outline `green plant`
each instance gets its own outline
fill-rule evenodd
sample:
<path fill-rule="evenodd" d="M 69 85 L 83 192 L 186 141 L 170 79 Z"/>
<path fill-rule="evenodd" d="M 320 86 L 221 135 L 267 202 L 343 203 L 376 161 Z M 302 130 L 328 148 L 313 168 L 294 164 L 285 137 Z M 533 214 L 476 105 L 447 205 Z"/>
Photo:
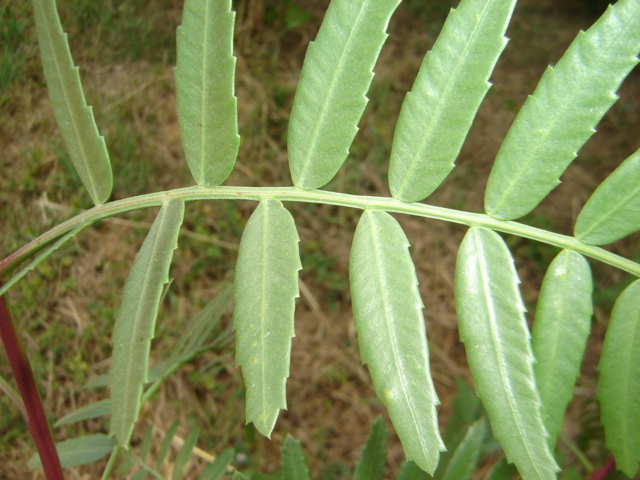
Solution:
<path fill-rule="evenodd" d="M 246 384 L 246 417 L 263 435 L 270 435 L 281 409 L 286 406 L 285 384 L 288 374 L 300 259 L 295 221 L 282 202 L 322 203 L 364 210 L 353 239 L 350 267 L 351 294 L 362 359 L 368 365 L 379 400 L 386 406 L 409 461 L 435 476 L 446 443 L 453 459 L 468 455 L 476 460 L 486 438 L 487 422 L 479 417 L 457 437 L 441 440 L 436 412 L 438 402 L 430 375 L 426 334 L 415 269 L 403 230 L 390 212 L 436 219 L 470 226 L 457 258 L 455 289 L 460 327 L 474 382 L 496 439 L 524 479 L 555 478 L 558 466 L 552 452 L 583 354 L 592 310 L 592 283 L 586 256 L 640 277 L 640 264 L 599 247 L 640 230 L 640 150 L 633 153 L 596 191 L 579 214 L 572 237 L 516 222 L 544 200 L 613 102 L 619 85 L 637 63 L 640 46 L 640 2 L 621 0 L 577 38 L 555 67 L 550 67 L 518 115 L 497 156 L 485 193 L 485 215 L 421 204 L 450 174 L 476 112 L 490 86 L 488 79 L 506 43 L 505 34 L 516 0 L 464 0 L 450 15 L 403 105 L 392 144 L 389 177 L 392 198 L 355 195 L 321 190 L 341 168 L 357 130 L 389 20 L 400 0 L 332 0 L 316 41 L 309 46 L 290 120 L 288 136 L 289 161 L 294 187 L 220 186 L 234 167 L 239 146 L 234 79 L 232 2 L 187 0 L 178 37 L 176 79 L 179 121 L 186 159 L 197 185 L 109 202 L 113 180 L 108 152 L 85 101 L 53 0 L 34 0 L 35 19 L 51 101 L 72 163 L 96 206 L 58 225 L 0 262 L 1 295 L 68 240 L 94 222 L 130 211 L 159 206 L 160 211 L 131 269 L 113 334 L 114 348 L 109 384 L 110 433 L 63 445 L 74 453 L 87 446 L 112 455 L 103 478 L 109 476 L 119 455 L 125 459 L 120 476 L 134 463 L 158 478 L 159 472 L 146 462 L 152 434 L 145 434 L 138 456 L 129 447 L 141 406 L 170 372 L 205 348 L 194 330 L 176 346 L 175 357 L 156 378 L 147 364 L 157 316 L 183 219 L 185 202 L 230 199 L 260 202 L 245 228 L 239 250 L 234 285 L 237 356 Z M 619 296 L 613 309 L 600 364 L 599 397 L 608 445 L 625 475 L 634 476 L 640 460 L 640 347 L 637 333 L 640 322 L 640 282 L 634 280 Z M 20 390 L 29 424 L 48 479 L 63 477 L 4 295 L 0 304 L 0 331 Z M 531 341 L 511 253 L 497 231 L 562 248 L 547 271 L 538 302 Z M 190 453 L 198 433 L 194 427 L 179 462 Z M 374 427 L 372 449 L 381 443 L 380 427 Z M 444 479 L 467 474 L 440 469 Z M 285 445 L 289 459 L 299 456 L 290 442 Z M 202 478 L 215 478 L 213 462 Z M 18 395 L 3 381 L 0 386 L 16 399 Z M 286 474 L 284 478 L 304 478 L 304 472 Z M 508 469 L 492 478 L 511 478 Z M 102 402 L 90 414 L 106 412 Z"/>

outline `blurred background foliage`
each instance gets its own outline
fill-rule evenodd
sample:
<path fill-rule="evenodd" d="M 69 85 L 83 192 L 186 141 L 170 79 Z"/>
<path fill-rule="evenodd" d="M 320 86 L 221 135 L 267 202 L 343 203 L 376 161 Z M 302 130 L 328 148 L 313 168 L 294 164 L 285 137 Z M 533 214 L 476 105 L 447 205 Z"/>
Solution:
<path fill-rule="evenodd" d="M 191 421 L 203 429 L 198 448 L 214 454 L 231 445 L 237 449 L 236 464 L 268 472 L 278 468 L 280 447 L 287 432 L 302 441 L 316 479 L 347 479 L 374 419 L 383 412 L 359 358 L 350 309 L 347 272 L 349 248 L 358 212 L 329 206 L 289 205 L 298 225 L 303 268 L 288 393 L 289 409 L 281 416 L 270 442 L 244 426 L 242 379 L 232 360 L 233 344 L 202 356 L 173 375 L 143 412 L 142 427 L 152 425 L 159 439 L 175 419 L 181 420 L 183 439 Z M 179 141 L 174 93 L 175 29 L 180 23 L 182 0 L 58 0 L 60 15 L 83 80 L 85 94 L 110 151 L 115 171 L 114 199 L 192 184 Z M 11 290 L 10 299 L 52 421 L 86 403 L 108 396 L 106 390 L 82 388 L 85 382 L 108 371 L 111 332 L 126 274 L 156 212 L 143 211 L 108 220 L 81 233 Z M 91 205 L 72 168 L 49 107 L 28 0 L 0 1 L 0 198 L 0 250 L 2 258 L 46 230 Z M 306 48 L 319 26 L 329 0 L 236 0 L 235 54 L 238 58 L 236 80 L 242 143 L 237 165 L 227 185 L 289 185 L 286 145 L 287 122 Z M 515 115 L 549 63 L 556 62 L 579 29 L 586 29 L 606 7 L 606 0 L 520 0 L 508 32 L 511 40 L 492 78 L 493 83 L 451 177 L 427 202 L 454 208 L 480 212 L 486 178 L 497 149 Z M 370 100 L 348 161 L 327 188 L 356 194 L 387 195 L 386 172 L 395 122 L 406 91 L 410 89 L 425 52 L 431 47 L 450 8 L 458 3 L 452 0 L 405 0 L 394 16 L 369 96 Z M 166 356 L 185 323 L 219 292 L 224 281 L 232 278 L 239 239 L 253 203 L 220 202 L 190 203 L 172 270 L 174 280 L 165 298 L 151 356 L 157 361 Z M 440 418 L 447 426 L 457 377 L 470 381 L 458 334 L 452 291 L 455 257 L 464 228 L 433 221 L 400 217 L 411 243 L 423 295 L 434 381 L 441 400 Z M 574 218 L 590 193 L 623 159 L 640 146 L 640 75 L 637 68 L 622 86 L 620 98 L 554 192 L 524 222 L 570 235 Z M 564 448 L 567 465 L 586 471 L 575 452 L 582 452 L 597 467 L 607 458 L 595 400 L 596 366 L 612 301 L 630 280 L 623 273 L 593 263 L 597 302 L 590 342 L 564 431 L 572 448 Z M 25 462 L 34 450 L 19 412 L 6 396 L 0 396 L 0 478 L 32 478 Z M 557 251 L 519 238 L 507 238 L 517 261 L 527 308 L 533 313 L 542 275 Z M 102 422 L 96 420 L 53 430 L 56 440 L 105 430 Z M 611 248 L 640 261 L 640 238 L 636 233 Z M 395 472 L 403 459 L 401 447 L 391 433 L 387 468 Z M 96 467 L 75 468 L 69 478 L 95 478 Z M 0 355 L 0 375 L 11 378 L 4 351 Z M 229 311 L 215 334 L 222 335 L 231 328 Z"/>

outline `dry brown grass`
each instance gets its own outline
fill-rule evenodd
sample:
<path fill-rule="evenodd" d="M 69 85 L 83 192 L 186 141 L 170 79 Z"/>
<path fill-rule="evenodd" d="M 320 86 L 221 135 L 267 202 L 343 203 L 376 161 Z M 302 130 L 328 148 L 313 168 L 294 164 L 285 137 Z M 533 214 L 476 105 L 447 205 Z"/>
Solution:
<path fill-rule="evenodd" d="M 270 442 L 244 429 L 241 375 L 229 360 L 221 370 L 197 373 L 216 357 L 212 353 L 178 372 L 143 411 L 142 425 L 153 425 L 158 439 L 174 420 L 181 420 L 183 438 L 191 418 L 204 430 L 198 447 L 213 455 L 229 445 L 248 454 L 253 465 L 267 472 L 278 468 L 282 439 L 288 433 L 302 441 L 314 474 L 323 478 L 343 478 L 340 472 L 354 464 L 374 418 L 386 414 L 376 399 L 365 367 L 361 365 L 351 317 L 347 277 L 349 248 L 358 212 L 333 207 L 293 205 L 303 251 L 302 294 L 297 310 L 287 411 L 282 413 Z M 42 388 L 46 409 L 54 419 L 107 394 L 81 388 L 84 381 L 108 370 L 110 333 L 124 279 L 154 212 L 144 212 L 105 222 L 81 233 L 9 294 Z M 142 59 L 101 63 L 95 50 L 83 52 L 83 44 L 71 31 L 75 57 L 94 60 L 81 64 L 85 91 L 112 152 L 116 180 L 114 199 L 191 183 L 181 152 L 175 109 L 172 64 Z M 284 4 L 273 1 L 241 0 L 237 1 L 237 90 L 242 144 L 238 164 L 228 183 L 251 185 L 288 185 L 285 128 L 307 43 L 314 37 L 328 0 L 300 1 L 310 21 L 284 33 L 282 20 L 271 20 L 270 12 L 282 13 Z M 2 187 L 0 191 L 3 231 L 0 243 L 4 255 L 89 204 L 77 183 L 71 186 L 38 63 L 32 57 L 24 72 L 25 80 L 14 83 L 1 106 Z M 556 61 L 577 30 L 591 24 L 588 18 L 545 1 L 521 1 L 510 29 L 511 41 L 493 76 L 494 85 L 481 110 L 453 174 L 429 201 L 436 204 L 481 211 L 484 185 L 495 153 L 516 112 L 541 75 L 547 63 Z M 330 187 L 339 191 L 387 195 L 386 163 L 399 106 L 446 14 L 448 1 L 427 9 L 418 2 L 402 4 L 390 27 L 391 35 L 378 65 L 370 102 L 350 158 Z M 154 350 L 156 359 L 169 349 L 182 323 L 216 293 L 232 272 L 240 233 L 254 205 L 222 203 L 189 205 L 182 242 L 172 273 L 176 279 L 163 310 Z M 463 227 L 399 216 L 411 242 L 425 308 L 433 376 L 442 405 L 439 411 L 442 424 L 446 426 L 456 375 L 469 379 L 463 347 L 459 344 L 453 292 L 454 259 L 464 231 Z M 637 71 L 622 87 L 621 98 L 563 178 L 564 182 L 528 220 L 568 234 L 578 210 L 595 186 L 627 155 L 637 147 L 640 136 L 640 84 Z M 606 300 L 597 305 L 593 332 L 565 429 L 575 439 L 584 431 L 584 403 L 594 400 L 597 361 L 610 305 Z M 510 238 L 521 275 L 525 300 L 532 310 L 543 272 L 555 252 Z M 43 477 L 26 469 L 25 460 L 34 451 L 26 435 L 19 434 L 0 447 L 0 479 Z M 0 431 L 24 432 L 18 411 L 0 397 Z M 600 292 L 623 280 L 622 274 L 594 264 Z M 389 447 L 388 471 L 395 472 L 404 455 L 393 433 Z M 635 235 L 615 247 L 628 256 L 639 250 L 639 237 Z M 71 469 L 68 478 L 97 478 L 95 467 Z M 589 452 L 597 463 L 605 452 L 596 440 Z M 84 432 L 104 431 L 103 423 L 85 422 Z M 71 428 L 54 430 L 57 440 L 78 432 Z M 171 15 L 179 15 L 178 0 L 164 4 Z M 11 375 L 3 358 L 0 373 L 7 378 Z M 34 42 L 33 29 L 27 29 L 28 41 Z"/>

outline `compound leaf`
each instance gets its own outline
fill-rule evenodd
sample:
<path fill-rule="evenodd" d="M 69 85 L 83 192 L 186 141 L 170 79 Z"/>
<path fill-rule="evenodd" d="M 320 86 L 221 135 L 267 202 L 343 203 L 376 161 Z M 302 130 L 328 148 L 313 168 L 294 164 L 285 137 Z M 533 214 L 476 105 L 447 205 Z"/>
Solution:
<path fill-rule="evenodd" d="M 548 445 L 548 437 L 543 424 L 532 365 L 534 360 L 529 341 L 530 337 L 524 314 L 524 309 L 518 288 L 519 281 L 509 249 L 498 234 L 485 228 L 474 227 L 469 229 L 460 247 L 456 264 L 455 293 L 461 339 L 465 344 L 469 364 L 477 393 L 487 411 L 495 437 L 501 444 L 509 461 L 515 463 L 524 480 L 555 478 L 555 473 L 558 469 Z"/>
<path fill-rule="evenodd" d="M 636 280 L 623 291 L 614 305 L 604 342 L 599 366 L 600 376 L 597 395 L 601 405 L 601 419 L 605 429 L 606 443 L 613 453 L 616 460 L 617 467 L 629 477 L 635 477 L 640 460 L 640 290 L 640 280 Z"/>
<path fill-rule="evenodd" d="M 536 362 L 534 366 L 535 377 L 542 404 L 542 417 L 549 436 L 549 446 L 553 449 L 561 427 L 566 407 L 572 397 L 575 382 L 580 370 L 580 366 L 590 329 L 590 323 L 592 312 L 592 293 L 593 287 L 589 265 L 585 258 L 574 252 L 565 250 L 556 257 L 548 269 L 541 287 L 532 334 L 532 345 Z"/>
<path fill-rule="evenodd" d="M 178 117 L 183 147 L 192 175 L 198 185 L 213 186 L 221 184 L 231 172 L 238 153 L 240 138 L 238 134 L 237 100 L 234 94 L 234 75 L 236 60 L 233 54 L 233 30 L 235 15 L 231 10 L 231 0 L 186 0 L 184 8 L 182 24 L 177 30 L 177 64 L 175 72 Z"/>
<path fill-rule="evenodd" d="M 640 230 L 640 148 L 622 163 L 596 190 L 584 206 L 577 219 L 575 227 L 575 236 L 585 243 L 596 245 L 602 245 L 610 243 L 622 238 L 631 233 Z"/>
<path fill-rule="evenodd" d="M 82 89 L 78 68 L 74 66 L 66 35 L 63 31 L 56 8 L 55 0 L 33 0 L 34 16 L 44 71 L 50 99 L 57 123 L 63 138 L 71 160 L 78 175 L 96 205 L 106 203 L 111 193 L 113 181 L 110 161 L 104 139 L 98 132 L 91 107 L 87 106 Z"/>
<path fill-rule="evenodd" d="M 299 442 L 289 435 L 287 435 L 281 451 L 284 480 L 311 480 L 309 474 L 307 466 Z"/>
<path fill-rule="evenodd" d="M 121 447 L 127 448 L 139 412 L 143 386 L 148 380 L 148 364 L 151 341 L 154 335 L 155 325 L 164 284 L 169 283 L 168 272 L 177 241 L 184 214 L 184 201 L 175 200 L 164 203 L 135 259 L 124 288 L 122 303 L 113 329 L 113 355 L 109 378 L 109 385 L 111 393 L 111 415 L 110 436 L 114 436 Z"/>
<path fill-rule="evenodd" d="M 610 6 L 600 19 L 586 32 L 581 31 L 555 67 L 548 67 L 533 95 L 528 98 L 511 127 L 499 151 L 489 178 L 485 198 L 485 209 L 489 215 L 506 220 L 517 219 L 533 210 L 559 182 L 559 177 L 576 156 L 578 151 L 594 132 L 596 125 L 618 97 L 613 93 L 638 62 L 637 56 L 640 51 L 640 5 L 637 0 L 620 0 L 614 6 Z"/>
<path fill-rule="evenodd" d="M 380 416 L 372 426 L 367 442 L 356 465 L 354 475 L 354 480 L 382 480 L 384 473 L 384 466 L 386 462 L 387 452 L 387 431 L 383 420 Z"/>
<path fill-rule="evenodd" d="M 280 201 L 267 199 L 262 201 L 249 219 L 241 240 L 236 268 L 234 295 L 234 325 L 237 341 L 236 362 L 242 369 L 246 390 L 246 422 L 252 422 L 263 435 L 270 436 L 280 409 L 286 408 L 285 386 L 289 371 L 291 339 L 294 335 L 294 320 L 295 300 L 298 296 L 298 272 L 301 268 L 298 247 L 299 240 L 293 218 Z"/>
<path fill-rule="evenodd" d="M 315 42 L 310 43 L 303 66 L 290 120 L 288 134 L 288 145 L 290 168 L 294 185 L 303 188 L 318 188 L 329 182 L 343 164 L 358 129 L 357 125 L 368 100 L 366 94 L 374 75 L 372 70 L 387 37 L 386 30 L 390 17 L 401 0 L 333 0 L 330 4 Z"/>
<path fill-rule="evenodd" d="M 436 409 L 438 401 L 430 374 L 427 342 L 421 301 L 415 269 L 408 250 L 409 243 L 400 226 L 392 216 L 383 211 L 367 210 L 361 217 L 354 236 L 349 268 L 355 326 L 358 334 L 362 361 L 368 365 L 377 396 L 387 408 L 392 422 L 404 447 L 406 457 L 428 472 L 433 472 L 437 465 L 440 451 L 445 449 L 439 434 Z"/>
<path fill-rule="evenodd" d="M 68 468 L 93 463 L 112 451 L 114 444 L 114 440 L 103 434 L 94 434 L 66 440 L 56 444 L 56 449 L 60 458 L 61 463 L 64 468 Z M 27 463 L 30 469 L 42 468 L 41 460 L 38 454 L 34 454 Z"/>
<path fill-rule="evenodd" d="M 477 111 L 490 86 L 488 79 L 508 40 L 504 37 L 516 0 L 463 0 L 457 9 L 451 11 L 433 48 L 425 57 L 411 92 L 405 96 L 394 137 L 389 174 L 391 192 L 394 197 L 409 202 L 420 201 L 432 193 L 451 171 Z"/>

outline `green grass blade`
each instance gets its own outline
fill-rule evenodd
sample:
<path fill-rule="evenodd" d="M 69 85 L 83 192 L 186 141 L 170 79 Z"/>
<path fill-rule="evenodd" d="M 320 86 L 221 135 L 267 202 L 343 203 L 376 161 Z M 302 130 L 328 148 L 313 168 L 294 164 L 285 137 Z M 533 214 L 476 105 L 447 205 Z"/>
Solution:
<path fill-rule="evenodd" d="M 602 245 L 610 243 L 622 238 L 640 229 L 640 148 L 621 164 L 596 190 L 584 206 L 577 219 L 575 227 L 575 235 L 579 240 L 592 245 Z"/>
<path fill-rule="evenodd" d="M 359 221 L 353 241 L 349 270 L 355 326 L 358 334 L 362 361 L 367 363 L 378 398 L 387 407 L 392 422 L 404 447 L 406 457 L 428 472 L 433 472 L 437 465 L 440 451 L 445 449 L 439 434 L 436 407 L 438 400 L 430 374 L 427 342 L 420 294 L 415 269 L 408 250 L 409 243 L 400 226 L 392 216 L 382 211 L 367 209 Z"/>
<path fill-rule="evenodd" d="M 349 149 L 358 129 L 357 125 L 368 101 L 366 95 L 374 75 L 372 70 L 387 37 L 386 30 L 390 17 L 401 0 L 332 0 L 316 40 L 309 45 L 295 98 L 288 131 L 288 145 L 290 168 L 294 185 L 303 188 L 318 188 L 328 183 L 337 172 L 348 155 Z"/>
<path fill-rule="evenodd" d="M 542 417 L 549 436 L 549 446 L 553 450 L 561 427 L 566 407 L 573 395 L 573 391 L 590 330 L 590 323 L 593 310 L 592 303 L 593 286 L 589 264 L 581 255 L 564 249 L 554 260 L 549 267 L 541 287 L 532 334 L 532 346 L 536 362 L 534 366 L 535 377 L 542 404 Z"/>
<path fill-rule="evenodd" d="M 233 449 L 229 448 L 221 452 L 211 464 L 206 467 L 199 479 L 200 480 L 219 480 L 226 473 L 228 466 L 232 461 L 235 453 Z"/>
<path fill-rule="evenodd" d="M 469 230 L 460 247 L 456 266 L 455 293 L 461 339 L 465 344 L 469 364 L 477 393 L 487 411 L 495 437 L 501 444 L 510 462 L 514 462 L 525 480 L 555 478 L 555 473 L 558 469 L 548 446 L 548 437 L 542 421 L 539 396 L 535 386 L 533 367 L 534 358 L 531 350 L 529 333 L 524 315 L 524 310 L 518 287 L 519 280 L 508 248 L 498 234 L 485 228 L 474 227 Z"/>
<path fill-rule="evenodd" d="M 159 470 L 161 469 L 166 458 L 169 452 L 173 438 L 180 424 L 179 420 L 175 420 L 171 425 L 165 434 L 165 436 L 161 444 L 156 460 L 156 469 Z"/>
<path fill-rule="evenodd" d="M 463 0 L 457 9 L 451 11 L 433 48 L 425 57 L 411 92 L 406 95 L 395 131 L 389 174 L 389 180 L 392 196 L 410 202 L 420 201 L 432 193 L 450 173 L 477 111 L 490 86 L 488 79 L 507 42 L 504 35 L 517 0 Z"/>
<path fill-rule="evenodd" d="M 112 451 L 115 444 L 114 440 L 103 434 L 93 434 L 67 440 L 56 444 L 56 451 L 57 449 L 63 468 L 69 468 L 92 463 L 100 459 Z M 35 453 L 27 463 L 30 469 L 42 468 L 40 457 Z"/>
<path fill-rule="evenodd" d="M 384 467 L 386 462 L 387 452 L 387 431 L 383 419 L 379 417 L 373 424 L 365 446 L 355 468 L 354 476 L 354 480 L 382 480 L 384 473 Z"/>
<path fill-rule="evenodd" d="M 527 100 L 517 116 L 499 151 L 487 185 L 485 203 L 487 213 L 497 218 L 507 220 L 519 218 L 534 209 L 559 182 L 559 177 L 576 156 L 578 151 L 594 132 L 596 125 L 618 97 L 613 93 L 638 61 L 637 56 L 640 51 L 640 5 L 637 0 L 620 0 L 613 6 L 586 32 L 580 32 L 556 66 L 547 69 L 535 91 Z"/>
<path fill-rule="evenodd" d="M 175 72 L 178 118 L 183 147 L 191 173 L 198 185 L 215 186 L 225 181 L 234 166 L 238 152 L 240 140 L 238 133 L 237 102 L 234 92 L 234 75 L 236 60 L 233 54 L 233 32 L 235 13 L 231 11 L 231 0 L 186 0 L 184 8 L 182 24 L 177 30 L 177 64 Z"/>
<path fill-rule="evenodd" d="M 639 279 L 625 289 L 615 304 L 607 331 L 598 368 L 600 375 L 597 395 L 601 405 L 601 419 L 605 429 L 606 444 L 613 453 L 616 460 L 617 467 L 629 477 L 635 477 L 640 460 L 640 283 Z"/>
<path fill-rule="evenodd" d="M 466 434 L 453 453 L 446 470 L 442 478 L 444 480 L 457 480 L 470 479 L 477 466 L 484 444 L 485 439 L 487 435 L 487 427 L 486 420 L 483 418 L 473 423 L 467 430 Z"/>
<path fill-rule="evenodd" d="M 249 480 L 249 477 L 238 471 L 235 471 L 233 475 L 232 480 Z"/>
<path fill-rule="evenodd" d="M 410 461 L 403 464 L 397 477 L 397 480 L 427 480 L 430 478 L 429 475 L 416 465 L 414 461 Z"/>
<path fill-rule="evenodd" d="M 200 432 L 199 428 L 195 426 L 192 426 L 184 443 L 177 455 L 173 468 L 171 480 L 182 480 L 184 469 L 191 456 L 193 450 L 197 443 Z"/>
<path fill-rule="evenodd" d="M 143 385 L 147 382 L 148 360 L 163 285 L 168 282 L 168 273 L 174 250 L 177 246 L 177 240 L 184 213 L 184 201 L 171 201 L 163 205 L 135 259 L 124 288 L 122 303 L 113 329 L 113 355 L 109 378 L 109 385 L 111 393 L 111 417 L 110 436 L 114 436 L 120 446 L 127 449 L 134 424 L 138 416 Z"/>
<path fill-rule="evenodd" d="M 111 409 L 110 405 L 112 401 L 108 398 L 102 400 L 96 401 L 78 408 L 72 412 L 64 416 L 55 422 L 54 426 L 57 427 L 62 425 L 75 423 L 86 420 L 96 418 L 110 414 Z"/>
<path fill-rule="evenodd" d="M 281 451 L 282 461 L 282 467 L 284 480 L 310 480 L 309 472 L 300 446 L 300 442 L 289 435 L 287 435 Z"/>
<path fill-rule="evenodd" d="M 34 14 L 39 45 L 50 99 L 56 120 L 72 162 L 83 184 L 88 191 L 94 203 L 98 205 L 106 202 L 111 194 L 113 180 L 110 160 L 103 137 L 99 135 L 91 107 L 87 106 L 82 89 L 78 68 L 74 67 L 66 35 L 63 31 L 57 12 L 55 0 L 33 0 Z"/>
<path fill-rule="evenodd" d="M 285 385 L 289 372 L 291 339 L 294 335 L 294 320 L 295 300 L 298 296 L 298 272 L 301 268 L 298 246 L 299 239 L 293 218 L 278 200 L 263 200 L 247 223 L 240 244 L 235 276 L 234 303 L 234 325 L 237 340 L 236 363 L 241 367 L 247 392 L 246 401 L 246 422 L 252 422 L 263 435 L 270 436 L 280 409 L 286 409 Z"/>

